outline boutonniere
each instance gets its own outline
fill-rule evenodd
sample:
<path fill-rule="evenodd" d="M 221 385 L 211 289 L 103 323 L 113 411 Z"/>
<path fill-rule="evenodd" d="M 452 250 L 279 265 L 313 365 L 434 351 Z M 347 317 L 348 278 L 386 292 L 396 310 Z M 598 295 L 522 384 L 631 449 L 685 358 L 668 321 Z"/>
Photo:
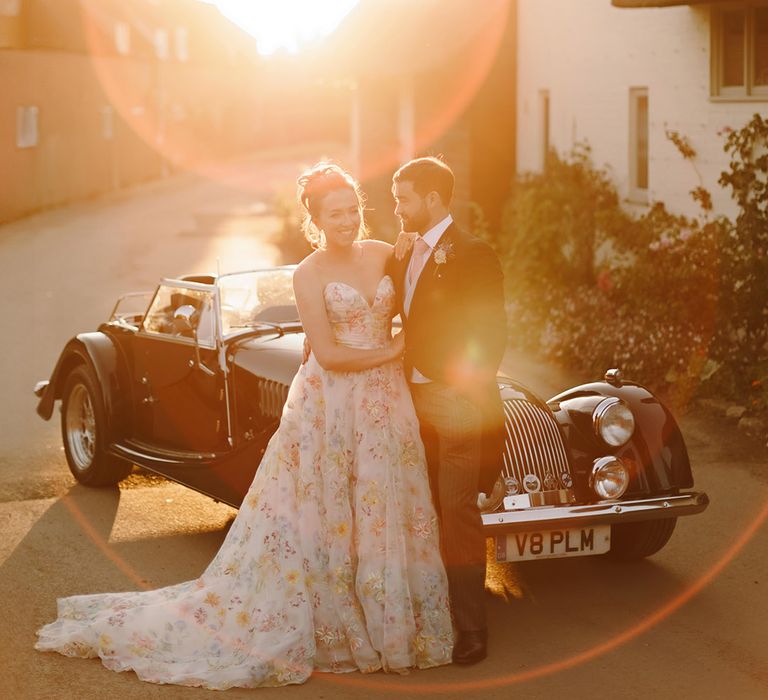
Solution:
<path fill-rule="evenodd" d="M 450 242 L 445 242 L 437 245 L 433 253 L 433 258 L 438 266 L 445 264 L 455 256 L 453 249 L 453 244 Z"/>
<path fill-rule="evenodd" d="M 439 277 L 441 276 L 440 271 L 440 267 L 448 262 L 455 257 L 452 242 L 442 242 L 436 246 L 432 256 L 435 262 L 436 266 L 434 273 Z"/>

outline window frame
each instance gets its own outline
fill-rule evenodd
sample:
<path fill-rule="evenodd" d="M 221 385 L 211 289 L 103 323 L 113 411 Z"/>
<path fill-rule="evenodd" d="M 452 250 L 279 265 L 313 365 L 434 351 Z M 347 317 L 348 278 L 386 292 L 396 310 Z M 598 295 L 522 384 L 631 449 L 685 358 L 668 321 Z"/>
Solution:
<path fill-rule="evenodd" d="M 20 149 L 29 149 L 36 148 L 39 144 L 39 107 L 35 105 L 19 105 L 16 109 L 16 147 Z"/>
<path fill-rule="evenodd" d="M 649 203 L 650 179 L 650 108 L 649 91 L 647 86 L 629 87 L 629 133 L 628 154 L 629 158 L 628 167 L 628 200 L 636 203 L 645 204 Z M 646 187 L 640 187 L 638 183 L 639 176 L 638 119 L 638 104 L 639 98 L 645 98 L 647 111 L 646 118 Z"/>
<path fill-rule="evenodd" d="M 114 25 L 114 37 L 115 49 L 118 55 L 123 56 L 129 56 L 131 53 L 131 28 L 130 24 L 124 21 L 116 21 Z"/>
<path fill-rule="evenodd" d="M 710 100 L 714 102 L 768 102 L 768 85 L 754 85 L 755 31 L 755 9 L 768 9 L 768 1 L 752 2 L 732 3 L 715 5 L 711 8 L 710 25 Z M 722 18 L 725 11 L 744 10 L 744 63 L 743 68 L 744 86 L 723 86 L 723 22 Z"/>
<path fill-rule="evenodd" d="M 108 104 L 102 106 L 99 111 L 100 115 L 101 129 L 101 135 L 103 140 L 108 141 L 113 141 L 115 136 L 114 111 L 113 106 Z"/>
<path fill-rule="evenodd" d="M 548 158 L 551 147 L 551 98 L 549 89 L 540 89 L 538 95 L 540 138 L 540 159 L 542 172 L 546 167 Z"/>
<path fill-rule="evenodd" d="M 174 48 L 176 60 L 182 63 L 185 63 L 189 61 L 189 32 L 187 27 L 183 26 L 177 26 L 174 30 Z"/>
<path fill-rule="evenodd" d="M 155 58 L 160 61 L 169 61 L 171 54 L 171 38 L 167 29 L 159 27 L 154 29 L 153 40 Z"/>
<path fill-rule="evenodd" d="M 5 17 L 19 17 L 21 13 L 21 0 L 0 0 L 0 16 Z"/>

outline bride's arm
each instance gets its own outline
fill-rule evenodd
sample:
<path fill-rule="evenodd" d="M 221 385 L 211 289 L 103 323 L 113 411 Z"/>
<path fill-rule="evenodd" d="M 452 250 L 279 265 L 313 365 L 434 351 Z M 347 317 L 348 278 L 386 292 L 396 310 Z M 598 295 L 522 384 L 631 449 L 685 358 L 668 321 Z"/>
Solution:
<path fill-rule="evenodd" d="M 394 258 L 399 261 L 405 258 L 405 256 L 409 254 L 414 243 L 419 234 L 415 232 L 408 232 L 401 230 L 399 233 L 393 249 Z"/>
<path fill-rule="evenodd" d="M 295 297 L 302 325 L 311 345 L 312 351 L 319 364 L 326 370 L 339 371 L 358 371 L 368 369 L 397 359 L 402 355 L 404 348 L 404 338 L 402 333 L 398 334 L 387 347 L 371 349 L 359 349 L 347 347 L 336 342 L 326 313 L 324 299 L 324 290 L 311 269 L 299 267 L 295 271 L 293 281 Z"/>

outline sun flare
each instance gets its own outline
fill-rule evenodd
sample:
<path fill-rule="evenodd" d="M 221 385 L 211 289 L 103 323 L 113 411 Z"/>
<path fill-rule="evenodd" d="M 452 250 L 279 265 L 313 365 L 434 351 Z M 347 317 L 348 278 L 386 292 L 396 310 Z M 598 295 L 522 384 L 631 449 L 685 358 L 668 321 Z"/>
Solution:
<path fill-rule="evenodd" d="M 224 15 L 256 38 L 259 53 L 266 55 L 279 51 L 298 52 L 303 46 L 329 35 L 356 4 L 358 0 L 256 0 L 206 0 L 215 3 Z"/>

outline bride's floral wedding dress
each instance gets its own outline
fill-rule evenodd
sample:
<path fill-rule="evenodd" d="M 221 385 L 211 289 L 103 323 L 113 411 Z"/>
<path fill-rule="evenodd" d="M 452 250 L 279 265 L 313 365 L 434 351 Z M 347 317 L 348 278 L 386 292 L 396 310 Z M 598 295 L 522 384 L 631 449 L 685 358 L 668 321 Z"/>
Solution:
<path fill-rule="evenodd" d="M 249 491 L 217 555 L 198 579 L 152 591 L 74 596 L 58 600 L 58 619 L 39 630 L 36 648 L 79 657 L 100 657 L 105 666 L 115 671 L 134 670 L 142 680 L 214 688 L 269 686 L 303 682 L 313 670 L 338 672 L 437 666 L 451 661 L 452 635 L 446 575 L 439 554 L 437 521 L 430 497 L 423 447 L 401 363 L 395 362 L 361 372 L 325 372 L 312 355 L 293 380 L 278 432 L 272 438 Z M 330 282 L 325 289 L 326 308 L 338 342 L 367 349 L 388 343 L 395 295 L 392 280 L 385 275 L 371 304 L 345 282 Z"/>

